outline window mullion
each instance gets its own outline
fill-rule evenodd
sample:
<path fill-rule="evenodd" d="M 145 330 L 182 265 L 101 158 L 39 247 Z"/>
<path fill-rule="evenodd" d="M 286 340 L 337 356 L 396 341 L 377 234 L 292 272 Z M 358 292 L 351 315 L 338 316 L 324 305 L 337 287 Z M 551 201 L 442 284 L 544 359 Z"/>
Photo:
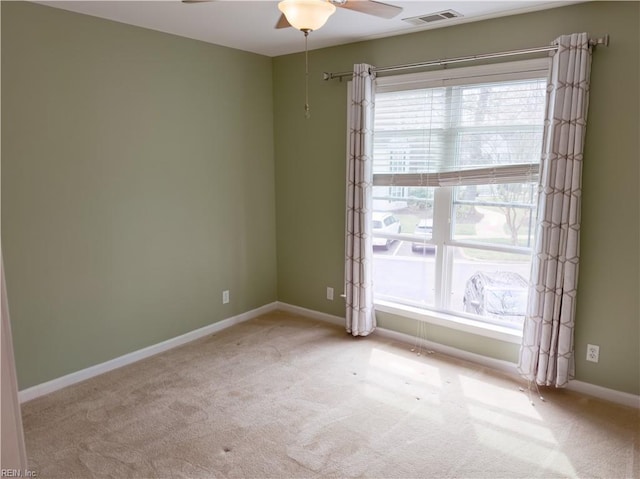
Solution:
<path fill-rule="evenodd" d="M 444 311 L 450 308 L 452 270 L 453 266 L 453 250 L 447 246 L 452 238 L 451 230 L 453 223 L 452 214 L 453 210 L 453 187 L 442 187 L 435 190 L 439 197 L 441 206 L 439 212 L 440 216 L 437 230 L 440 237 L 440 245 L 436 272 L 439 286 L 436 296 L 438 307 Z M 452 171 L 457 163 L 458 137 L 459 139 L 458 129 L 460 124 L 461 88 L 448 87 L 446 91 L 446 106 L 447 118 L 444 151 L 446 157 L 443 170 Z"/>
<path fill-rule="evenodd" d="M 435 298 L 436 308 L 441 309 L 445 308 L 448 303 L 446 297 L 450 288 L 446 287 L 446 280 L 449 276 L 448 270 L 450 270 L 450 260 L 445 259 L 446 253 L 446 243 L 450 241 L 450 225 L 452 192 L 452 188 L 436 188 L 434 194 L 433 240 L 436 246 L 435 273 L 436 282 L 435 287 Z"/>

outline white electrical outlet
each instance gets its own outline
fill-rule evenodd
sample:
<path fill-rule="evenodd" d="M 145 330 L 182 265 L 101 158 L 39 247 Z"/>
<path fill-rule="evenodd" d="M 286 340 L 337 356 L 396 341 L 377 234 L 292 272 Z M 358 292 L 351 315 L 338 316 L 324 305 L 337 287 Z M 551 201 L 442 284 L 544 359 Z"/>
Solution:
<path fill-rule="evenodd" d="M 599 346 L 595 345 L 588 344 L 587 346 L 587 350 L 586 359 L 588 361 L 597 363 L 599 360 Z"/>
<path fill-rule="evenodd" d="M 327 300 L 333 300 L 334 298 L 334 289 L 330 287 L 327 287 L 326 292 L 326 296 Z"/>
<path fill-rule="evenodd" d="M 230 300 L 229 295 L 229 290 L 226 290 L 222 292 L 222 303 L 224 304 L 228 304 Z"/>

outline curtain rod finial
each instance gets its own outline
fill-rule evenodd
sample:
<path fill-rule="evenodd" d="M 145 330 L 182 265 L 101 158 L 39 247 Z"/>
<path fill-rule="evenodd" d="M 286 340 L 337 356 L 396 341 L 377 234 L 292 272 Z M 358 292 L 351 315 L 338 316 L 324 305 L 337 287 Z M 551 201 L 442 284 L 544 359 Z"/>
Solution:
<path fill-rule="evenodd" d="M 591 46 L 602 45 L 608 47 L 609 45 L 609 34 L 605 34 L 604 36 L 594 39 L 590 40 L 590 42 L 589 42 Z"/>

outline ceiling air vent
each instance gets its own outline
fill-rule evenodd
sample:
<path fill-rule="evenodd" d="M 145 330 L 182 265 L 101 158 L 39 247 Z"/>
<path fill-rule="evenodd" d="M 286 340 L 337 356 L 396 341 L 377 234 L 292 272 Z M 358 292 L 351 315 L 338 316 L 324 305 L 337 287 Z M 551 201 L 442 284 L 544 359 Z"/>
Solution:
<path fill-rule="evenodd" d="M 455 18 L 462 17 L 463 15 L 453 10 L 447 10 L 443 11 L 403 19 L 403 20 L 414 25 L 418 25 L 429 24 L 443 20 L 447 20 Z"/>

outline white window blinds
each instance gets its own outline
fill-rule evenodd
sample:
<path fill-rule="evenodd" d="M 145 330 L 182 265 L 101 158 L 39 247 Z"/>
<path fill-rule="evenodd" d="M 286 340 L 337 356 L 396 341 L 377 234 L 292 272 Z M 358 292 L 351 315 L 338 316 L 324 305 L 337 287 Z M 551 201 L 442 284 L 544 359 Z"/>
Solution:
<path fill-rule="evenodd" d="M 422 85 L 413 89 L 411 83 L 403 82 L 400 90 L 394 90 L 392 83 L 380 88 L 375 97 L 374 152 L 374 186 L 448 186 L 477 184 L 527 182 L 536 181 L 541 152 L 547 72 L 543 69 L 518 74 L 516 79 L 508 77 L 488 80 L 486 76 L 429 79 L 429 74 L 422 74 Z"/>

